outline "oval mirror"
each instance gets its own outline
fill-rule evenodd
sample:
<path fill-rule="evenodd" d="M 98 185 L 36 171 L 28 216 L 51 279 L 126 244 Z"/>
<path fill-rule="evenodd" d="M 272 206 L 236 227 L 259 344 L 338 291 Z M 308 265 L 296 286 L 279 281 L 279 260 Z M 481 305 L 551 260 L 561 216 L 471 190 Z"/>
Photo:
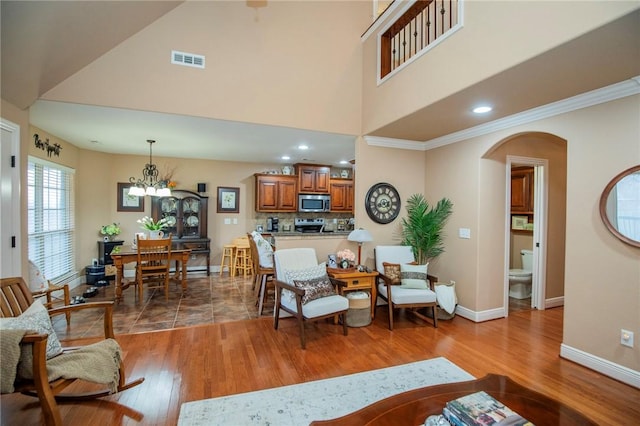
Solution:
<path fill-rule="evenodd" d="M 640 165 L 629 168 L 613 178 L 605 188 L 600 199 L 600 214 L 605 225 L 616 237 L 629 244 L 636 247 L 640 247 Z"/>

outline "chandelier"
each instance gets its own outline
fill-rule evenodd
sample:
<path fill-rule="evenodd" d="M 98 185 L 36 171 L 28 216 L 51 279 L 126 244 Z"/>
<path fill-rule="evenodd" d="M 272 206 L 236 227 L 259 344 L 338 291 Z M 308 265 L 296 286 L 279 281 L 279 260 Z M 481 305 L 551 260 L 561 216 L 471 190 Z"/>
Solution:
<path fill-rule="evenodd" d="M 143 196 L 147 195 L 154 196 L 171 196 L 170 188 L 167 187 L 165 181 L 158 181 L 158 170 L 152 159 L 152 145 L 157 141 L 153 140 L 146 140 L 149 144 L 150 154 L 149 162 L 145 166 L 143 170 L 143 178 L 137 180 L 133 177 L 129 177 L 129 181 L 132 185 L 129 190 L 129 195 L 136 196 Z"/>

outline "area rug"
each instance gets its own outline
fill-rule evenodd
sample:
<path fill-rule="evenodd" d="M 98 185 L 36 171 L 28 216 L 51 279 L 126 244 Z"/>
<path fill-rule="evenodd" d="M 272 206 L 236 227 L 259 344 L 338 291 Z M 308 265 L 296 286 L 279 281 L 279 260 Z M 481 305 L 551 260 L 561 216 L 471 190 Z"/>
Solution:
<path fill-rule="evenodd" d="M 344 376 L 269 389 L 185 403 L 181 407 L 178 426 L 209 425 L 276 425 L 280 426 L 287 425 L 295 426 L 306 425 L 315 420 L 327 420 L 345 415 L 387 397 L 410 390 L 438 384 L 471 380 L 476 379 L 471 375 L 445 358 L 440 357 L 433 359 Z"/>

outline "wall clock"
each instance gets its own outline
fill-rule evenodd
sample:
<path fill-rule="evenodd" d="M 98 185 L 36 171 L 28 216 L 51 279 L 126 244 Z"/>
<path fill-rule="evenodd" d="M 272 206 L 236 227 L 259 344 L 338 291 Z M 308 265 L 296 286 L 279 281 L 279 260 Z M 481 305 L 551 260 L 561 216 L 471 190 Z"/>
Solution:
<path fill-rule="evenodd" d="M 400 197 L 396 189 L 391 185 L 387 183 L 377 183 L 371 187 L 367 193 L 365 201 L 365 206 L 367 213 L 372 220 L 378 223 L 385 224 L 392 222 L 399 214 L 401 204 Z"/>

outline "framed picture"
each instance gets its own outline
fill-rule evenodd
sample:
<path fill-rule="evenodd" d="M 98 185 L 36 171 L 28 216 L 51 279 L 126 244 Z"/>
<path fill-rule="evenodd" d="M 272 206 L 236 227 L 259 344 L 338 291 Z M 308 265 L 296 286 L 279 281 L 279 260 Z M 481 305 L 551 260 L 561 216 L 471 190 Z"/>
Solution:
<path fill-rule="evenodd" d="M 122 212 L 144 212 L 144 197 L 132 196 L 128 194 L 131 183 L 117 183 L 117 211 Z"/>
<path fill-rule="evenodd" d="M 229 187 L 217 187 L 217 213 L 239 213 L 239 188 Z"/>
<path fill-rule="evenodd" d="M 524 230 L 528 222 L 528 220 L 527 216 L 512 216 L 512 229 L 517 230 Z"/>

